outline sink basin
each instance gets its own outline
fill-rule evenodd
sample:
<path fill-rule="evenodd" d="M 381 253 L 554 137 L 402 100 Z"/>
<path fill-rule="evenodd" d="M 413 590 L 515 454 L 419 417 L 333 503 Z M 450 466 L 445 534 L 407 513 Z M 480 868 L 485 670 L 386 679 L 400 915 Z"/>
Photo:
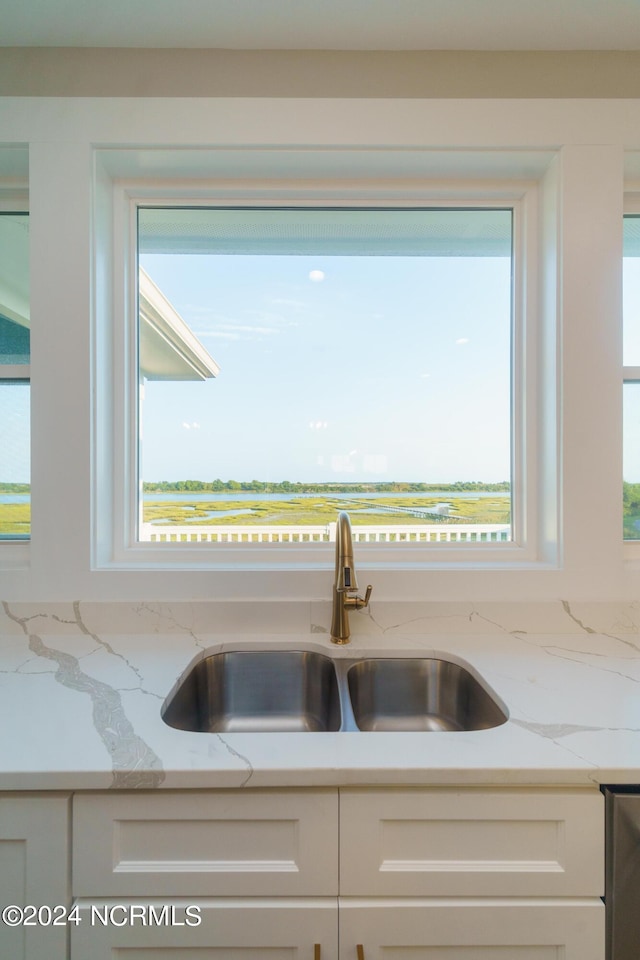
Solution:
<path fill-rule="evenodd" d="M 213 654 L 198 661 L 169 697 L 161 714 L 168 725 L 183 730 L 207 732 L 297 732 L 336 731 L 340 729 L 341 721 L 337 678 L 332 660 L 320 654 L 307 651 L 254 651 L 246 650 Z"/>
<path fill-rule="evenodd" d="M 487 691 L 466 668 L 456 663 L 434 658 L 372 659 L 360 661 L 349 668 L 347 673 L 348 687 L 354 719 L 358 729 L 365 731 L 452 731 L 485 729 L 501 725 L 508 717 Z"/>

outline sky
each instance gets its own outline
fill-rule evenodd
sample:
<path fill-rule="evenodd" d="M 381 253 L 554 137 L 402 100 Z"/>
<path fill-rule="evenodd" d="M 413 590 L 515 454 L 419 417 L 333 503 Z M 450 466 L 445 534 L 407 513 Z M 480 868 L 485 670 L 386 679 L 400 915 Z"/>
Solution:
<path fill-rule="evenodd" d="M 29 483 L 30 479 L 30 389 L 28 384 L 0 384 L 0 482 Z"/>
<path fill-rule="evenodd" d="M 395 480 L 437 482 L 461 480 L 501 481 L 510 479 L 510 258 L 504 257 L 277 256 L 144 254 L 139 261 L 221 368 L 217 378 L 204 382 L 180 383 L 147 382 L 142 409 L 141 476 L 146 481 L 183 479 L 345 482 Z"/>
<path fill-rule="evenodd" d="M 149 481 L 182 479 L 343 482 L 405 480 L 441 483 L 459 480 L 501 481 L 510 479 L 510 261 L 506 257 L 274 256 L 143 254 L 140 262 L 220 366 L 219 377 L 202 383 L 146 383 L 142 412 L 141 477 Z M 29 387 L 0 383 L 0 482 L 29 482 Z M 624 258 L 624 364 L 640 366 L 640 256 Z M 624 480 L 640 483 L 640 384 L 627 384 L 624 391 Z"/>
<path fill-rule="evenodd" d="M 143 253 L 139 261 L 221 368 L 218 377 L 202 382 L 147 382 L 141 409 L 141 479 L 149 481 L 187 479 L 325 482 L 388 481 L 448 482 L 458 480 L 504 481 L 510 479 L 510 428 L 511 266 L 509 257 L 272 255 Z M 29 388 L 0 384 L 0 482 L 29 482 Z M 469 222 L 471 241 L 487 227 L 473 223 Z"/>

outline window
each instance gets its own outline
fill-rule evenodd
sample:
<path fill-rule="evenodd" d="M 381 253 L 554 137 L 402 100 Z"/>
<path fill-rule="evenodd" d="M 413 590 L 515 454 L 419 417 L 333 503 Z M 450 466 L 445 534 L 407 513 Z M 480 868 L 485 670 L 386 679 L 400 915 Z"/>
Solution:
<path fill-rule="evenodd" d="M 640 540 L 640 215 L 629 214 L 624 217 L 623 252 L 623 361 L 624 365 L 623 410 L 623 534 L 625 540 Z"/>
<path fill-rule="evenodd" d="M 159 543 L 304 543 L 330 540 L 337 511 L 348 508 L 356 540 L 380 543 L 480 543 L 513 541 L 513 369 L 513 207 L 472 206 L 448 207 L 191 207 L 143 204 L 138 207 L 138 490 L 138 540 Z"/>
<path fill-rule="evenodd" d="M 28 213 L 0 212 L 0 540 L 27 539 L 30 533 L 30 391 L 29 385 L 30 335 L 28 260 Z"/>

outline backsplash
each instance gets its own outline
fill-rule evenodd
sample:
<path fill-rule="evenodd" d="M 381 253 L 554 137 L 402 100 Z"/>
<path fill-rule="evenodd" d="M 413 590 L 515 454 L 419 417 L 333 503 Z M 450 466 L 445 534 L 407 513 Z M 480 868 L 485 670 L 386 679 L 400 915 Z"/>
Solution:
<path fill-rule="evenodd" d="M 68 635 L 71 631 L 83 634 L 159 634 L 201 637 L 225 634 L 256 635 L 328 635 L 331 616 L 331 601 L 217 602 L 81 602 L 32 603 L 3 601 L 0 610 L 0 635 L 25 634 Z M 574 602 L 563 600 L 548 602 L 396 602 L 372 600 L 370 608 L 351 615 L 352 635 L 366 637 L 433 635 L 485 636 L 490 635 L 599 634 L 614 637 L 632 636 L 640 633 L 640 602 Z"/>

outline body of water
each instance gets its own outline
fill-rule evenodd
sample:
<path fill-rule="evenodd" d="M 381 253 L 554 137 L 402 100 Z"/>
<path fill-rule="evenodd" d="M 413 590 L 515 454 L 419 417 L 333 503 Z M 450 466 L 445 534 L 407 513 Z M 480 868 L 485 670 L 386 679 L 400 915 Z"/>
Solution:
<path fill-rule="evenodd" d="M 406 511 L 408 516 L 422 516 L 433 515 L 434 519 L 446 517 L 454 500 L 473 499 L 501 496 L 509 496 L 507 492 L 471 491 L 449 491 L 382 493 L 329 492 L 325 493 L 271 493 L 243 491 L 215 492 L 166 492 L 144 494 L 144 502 L 148 504 L 154 503 L 181 504 L 225 502 L 230 504 L 237 503 L 238 509 L 208 512 L 192 518 L 184 517 L 183 524 L 202 523 L 214 518 L 219 519 L 253 513 L 252 509 L 242 508 L 242 503 L 261 501 L 274 503 L 302 499 L 318 499 L 326 501 L 336 501 L 343 506 L 348 506 L 352 516 L 370 513 L 380 516 L 382 512 L 392 512 L 394 507 L 381 505 L 376 509 L 376 500 L 386 500 L 391 497 L 411 501 L 411 505 L 404 508 L 398 505 L 398 509 Z M 167 517 L 157 517 L 150 522 L 159 526 L 167 525 Z M 420 501 L 428 500 L 436 502 L 422 508 Z M 438 499 L 446 496 L 445 502 Z"/>
<path fill-rule="evenodd" d="M 444 498 L 448 501 L 455 499 L 471 499 L 510 496 L 508 491 L 491 492 L 487 491 L 453 491 L 436 490 L 428 492 L 369 493 L 337 492 L 297 493 L 271 493 L 232 491 L 222 493 L 206 492 L 180 492 L 146 493 L 142 496 L 145 502 L 170 501 L 174 502 L 239 501 L 286 501 L 305 498 L 320 498 L 358 501 L 367 499 L 396 498 Z"/>
<path fill-rule="evenodd" d="M 375 493 L 334 493 L 266 493 L 241 491 L 220 493 L 210 492 L 180 492 L 146 493 L 143 498 L 145 502 L 171 501 L 177 502 L 216 501 L 254 501 L 258 500 L 283 501 L 302 498 L 322 498 L 348 500 L 359 500 L 394 497 L 401 498 L 432 498 L 444 497 L 447 501 L 455 499 L 471 499 L 491 497 L 510 496 L 508 491 L 491 492 L 487 491 L 448 491 L 436 490 L 427 493 L 419 492 Z M 0 494 L 0 503 L 6 504 L 15 503 L 29 503 L 31 494 Z"/>

